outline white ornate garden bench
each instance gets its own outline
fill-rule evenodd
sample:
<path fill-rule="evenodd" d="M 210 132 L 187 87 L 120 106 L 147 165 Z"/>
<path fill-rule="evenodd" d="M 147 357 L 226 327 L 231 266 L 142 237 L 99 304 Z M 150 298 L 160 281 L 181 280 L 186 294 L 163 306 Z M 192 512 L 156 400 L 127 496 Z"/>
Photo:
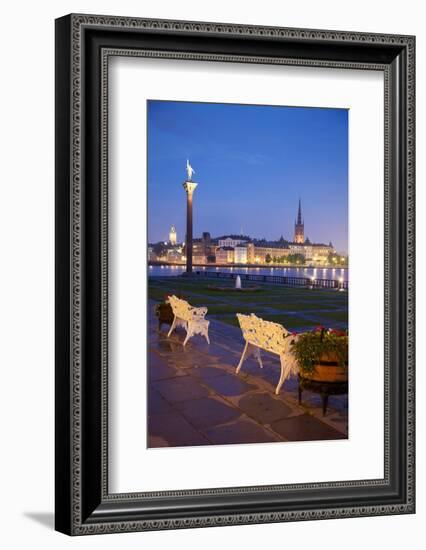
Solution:
<path fill-rule="evenodd" d="M 204 318 L 208 310 L 206 307 L 193 307 L 186 301 L 176 297 L 177 296 L 169 296 L 168 301 L 172 308 L 174 316 L 173 322 L 167 336 L 169 337 L 173 331 L 177 326 L 183 326 L 186 330 L 187 334 L 183 344 L 185 346 L 188 340 L 196 334 L 202 334 L 210 345 L 210 341 L 208 335 L 209 321 Z"/>
<path fill-rule="evenodd" d="M 260 352 L 261 349 L 279 355 L 281 366 L 281 375 L 274 394 L 278 394 L 285 380 L 292 374 L 296 374 L 298 371 L 297 361 L 291 350 L 291 344 L 297 337 L 292 336 L 282 325 L 259 318 L 255 314 L 245 315 L 236 313 L 242 332 L 243 336 L 246 342 L 242 356 L 236 370 L 237 374 L 239 372 L 245 359 L 252 354 L 258 361 L 260 368 L 263 368 Z"/>

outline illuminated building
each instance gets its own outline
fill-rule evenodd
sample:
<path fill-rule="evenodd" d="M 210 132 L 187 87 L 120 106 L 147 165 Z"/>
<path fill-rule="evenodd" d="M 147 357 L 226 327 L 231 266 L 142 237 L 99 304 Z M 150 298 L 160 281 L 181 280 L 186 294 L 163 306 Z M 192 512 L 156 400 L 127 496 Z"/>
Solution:
<path fill-rule="evenodd" d="M 299 203 L 298 210 L 297 219 L 295 223 L 294 238 L 294 242 L 296 243 L 303 244 L 305 240 L 304 235 L 304 222 L 302 219 L 301 205 L 301 201 L 299 198 Z"/>
<path fill-rule="evenodd" d="M 169 241 L 171 245 L 176 245 L 177 241 L 177 233 L 174 225 L 172 225 L 169 234 Z"/>

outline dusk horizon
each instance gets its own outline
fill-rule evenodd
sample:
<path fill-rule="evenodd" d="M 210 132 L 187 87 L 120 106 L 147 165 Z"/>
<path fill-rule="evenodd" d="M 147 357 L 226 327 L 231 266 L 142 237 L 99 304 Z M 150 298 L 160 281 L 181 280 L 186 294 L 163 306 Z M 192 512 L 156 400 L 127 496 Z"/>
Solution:
<path fill-rule="evenodd" d="M 341 109 L 182 102 L 148 100 L 148 242 L 167 241 L 170 226 L 174 224 L 180 243 L 185 239 L 186 209 L 186 197 L 182 185 L 186 178 L 185 163 L 188 158 L 195 170 L 193 180 L 199 184 L 194 194 L 194 237 L 200 237 L 204 231 L 215 237 L 231 234 L 244 234 L 256 239 L 293 241 L 294 228 L 299 201 L 301 200 L 305 235 L 312 243 L 331 243 L 337 251 L 346 254 L 348 250 L 348 110 Z"/>

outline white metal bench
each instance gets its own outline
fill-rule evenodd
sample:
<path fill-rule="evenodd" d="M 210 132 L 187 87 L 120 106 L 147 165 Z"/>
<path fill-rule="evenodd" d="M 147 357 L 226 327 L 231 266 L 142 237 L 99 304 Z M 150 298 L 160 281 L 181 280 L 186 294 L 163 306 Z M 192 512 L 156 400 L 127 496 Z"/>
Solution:
<path fill-rule="evenodd" d="M 237 374 L 239 372 L 245 359 L 251 355 L 256 358 L 261 368 L 263 368 L 260 352 L 261 349 L 279 355 L 281 366 L 281 375 L 274 394 L 278 394 L 284 382 L 290 375 L 298 373 L 298 366 L 297 361 L 291 350 L 291 343 L 298 337 L 293 337 L 282 325 L 259 318 L 255 314 L 245 315 L 237 313 L 237 317 L 242 331 L 243 336 L 246 342 L 242 356 L 236 370 Z"/>
<path fill-rule="evenodd" d="M 197 308 L 192 306 L 186 301 L 176 297 L 177 296 L 169 296 L 168 301 L 172 308 L 174 316 L 173 322 L 167 336 L 169 337 L 173 331 L 177 326 L 183 326 L 186 330 L 187 334 L 183 344 L 185 346 L 188 340 L 196 334 L 200 334 L 204 336 L 209 344 L 210 344 L 208 333 L 209 321 L 204 318 L 208 310 L 206 307 L 201 307 Z"/>

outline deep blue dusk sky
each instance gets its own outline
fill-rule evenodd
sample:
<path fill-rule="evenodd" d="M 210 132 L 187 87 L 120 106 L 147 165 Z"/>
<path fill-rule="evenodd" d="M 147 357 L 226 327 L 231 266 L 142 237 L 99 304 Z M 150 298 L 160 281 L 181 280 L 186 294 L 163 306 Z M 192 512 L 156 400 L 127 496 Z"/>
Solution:
<path fill-rule="evenodd" d="M 187 157 L 195 170 L 193 180 L 199 184 L 194 194 L 194 237 L 200 237 L 203 231 L 209 231 L 213 237 L 230 233 L 237 234 L 242 232 L 256 238 L 277 239 L 282 235 L 292 241 L 299 196 L 302 202 L 302 213 L 305 224 L 305 236 L 313 242 L 332 242 L 338 251 L 347 252 L 348 229 L 348 111 L 343 109 L 306 108 L 154 101 L 150 99 L 148 106 L 148 242 L 167 240 L 170 224 L 176 225 L 179 243 L 185 238 L 186 195 L 181 183 L 187 178 L 185 169 Z"/>

